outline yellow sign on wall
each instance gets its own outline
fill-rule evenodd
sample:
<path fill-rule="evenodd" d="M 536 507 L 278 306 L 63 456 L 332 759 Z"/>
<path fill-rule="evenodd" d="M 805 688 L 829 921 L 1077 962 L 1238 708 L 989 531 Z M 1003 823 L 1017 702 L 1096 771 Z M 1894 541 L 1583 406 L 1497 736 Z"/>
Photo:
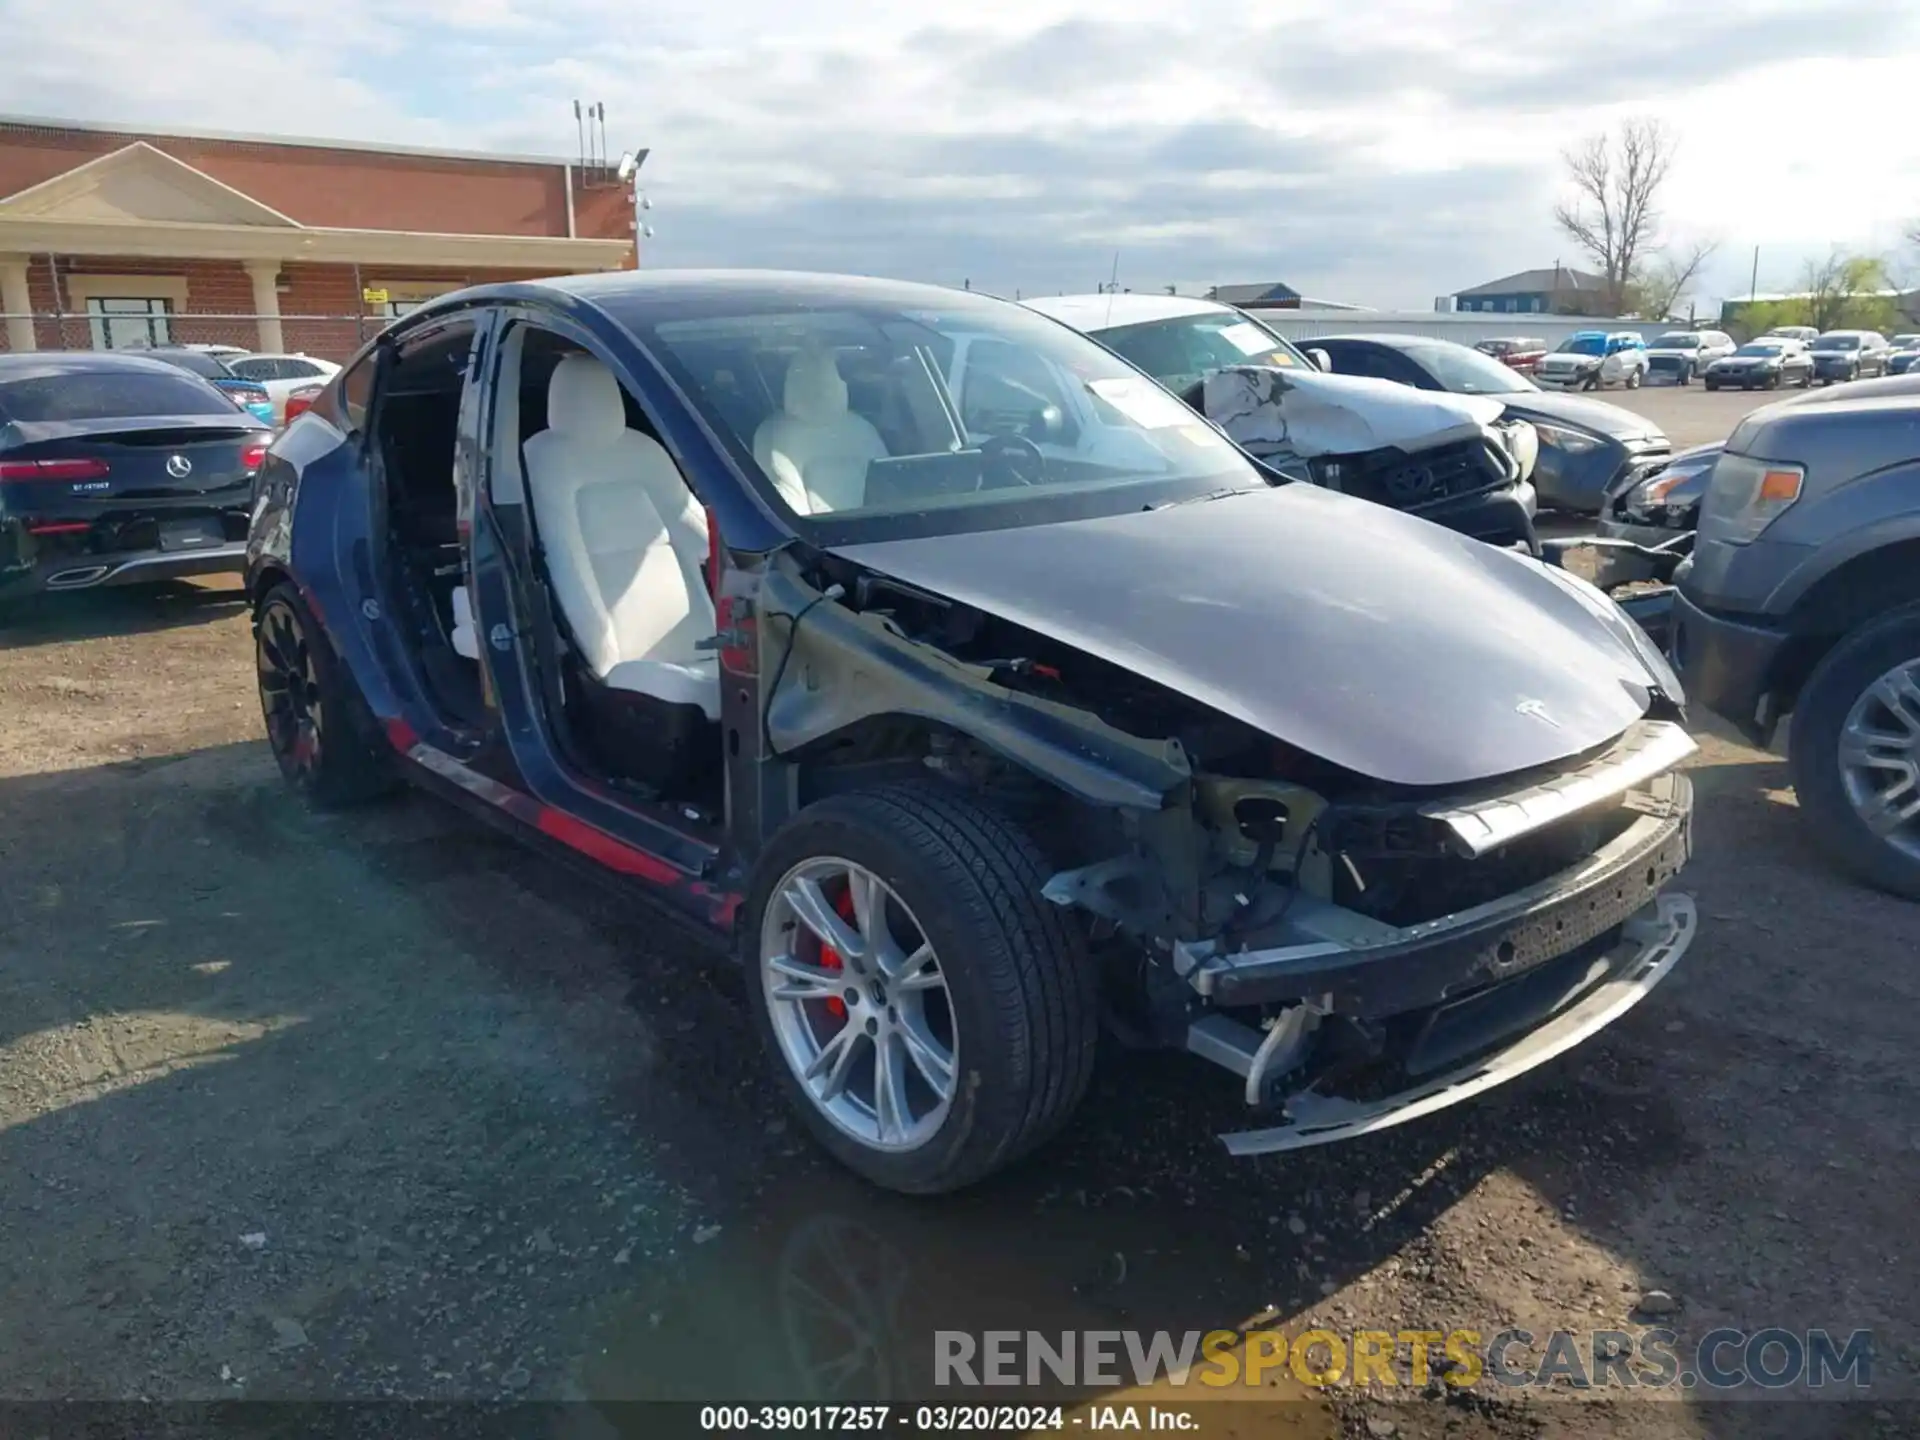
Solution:
<path fill-rule="evenodd" d="M 369 305 L 383 305 L 389 302 L 390 298 L 389 291 L 384 288 L 364 288 L 363 293 L 363 300 Z"/>

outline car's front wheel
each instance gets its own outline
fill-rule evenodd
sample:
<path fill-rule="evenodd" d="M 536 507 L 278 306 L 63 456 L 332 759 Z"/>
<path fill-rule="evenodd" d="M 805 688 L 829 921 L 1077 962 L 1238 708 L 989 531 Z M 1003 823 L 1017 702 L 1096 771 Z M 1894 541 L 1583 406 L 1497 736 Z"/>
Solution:
<path fill-rule="evenodd" d="M 371 799 L 393 788 L 397 782 L 383 756 L 364 735 L 357 692 L 297 589 L 284 581 L 268 591 L 257 606 L 254 620 L 257 680 L 268 742 L 285 780 L 323 807 L 341 806 Z"/>
<path fill-rule="evenodd" d="M 1635 389 L 1640 388 L 1642 381 L 1642 373 L 1639 369 L 1629 370 L 1625 383 L 1627 389 Z"/>
<path fill-rule="evenodd" d="M 1064 1124 L 1086 1090 L 1097 1041 L 1097 992 L 1081 934 L 1066 913 L 1040 895 L 1048 870 L 1034 844 L 1007 819 L 948 786 L 917 784 L 835 795 L 806 808 L 772 839 L 756 866 L 742 932 L 751 1004 L 783 1090 L 816 1138 L 844 1164 L 880 1186 L 909 1193 L 949 1192 L 980 1180 L 1038 1146 Z"/>
<path fill-rule="evenodd" d="M 1790 740 L 1790 764 L 1800 805 L 1817 836 L 1848 869 L 1879 888 L 1920 901 L 1920 604 L 1906 606 L 1857 630 L 1833 648 L 1809 678 L 1796 708 Z"/>

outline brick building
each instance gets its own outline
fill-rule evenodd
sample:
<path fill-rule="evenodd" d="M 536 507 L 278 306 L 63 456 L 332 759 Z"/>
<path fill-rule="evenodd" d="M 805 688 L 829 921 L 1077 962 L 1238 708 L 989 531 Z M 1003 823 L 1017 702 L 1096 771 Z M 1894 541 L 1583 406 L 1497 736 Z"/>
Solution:
<path fill-rule="evenodd" d="M 219 343 L 266 351 L 294 350 L 340 360 L 389 318 L 436 294 L 481 281 L 633 267 L 637 262 L 633 184 L 562 160 L 200 132 L 140 132 L 64 122 L 0 118 L 0 350 L 114 348 L 154 343 Z"/>

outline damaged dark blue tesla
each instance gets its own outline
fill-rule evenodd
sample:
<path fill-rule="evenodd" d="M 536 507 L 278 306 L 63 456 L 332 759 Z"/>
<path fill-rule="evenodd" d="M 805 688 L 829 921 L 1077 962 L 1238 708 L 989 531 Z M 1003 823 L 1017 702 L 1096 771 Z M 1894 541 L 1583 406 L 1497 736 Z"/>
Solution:
<path fill-rule="evenodd" d="M 1694 909 L 1668 887 L 1691 843 L 1682 694 L 1658 651 L 1601 594 L 1568 574 L 1378 505 L 1261 474 L 1213 427 L 1120 358 L 1058 323 L 1006 302 L 937 288 L 830 276 L 649 273 L 477 288 L 442 298 L 385 331 L 275 443 L 256 486 L 248 569 L 267 733 L 287 779 L 322 804 L 371 798 L 405 778 L 443 793 L 667 906 L 737 955 L 781 1087 L 823 1145 L 873 1182 L 912 1193 L 955 1189 L 1008 1164 L 1058 1131 L 1083 1095 L 1102 1028 L 1136 1043 L 1184 1048 L 1230 1071 L 1255 1125 L 1224 1139 L 1238 1154 L 1288 1149 L 1375 1130 L 1465 1099 L 1573 1047 L 1644 997 L 1690 944 Z"/>

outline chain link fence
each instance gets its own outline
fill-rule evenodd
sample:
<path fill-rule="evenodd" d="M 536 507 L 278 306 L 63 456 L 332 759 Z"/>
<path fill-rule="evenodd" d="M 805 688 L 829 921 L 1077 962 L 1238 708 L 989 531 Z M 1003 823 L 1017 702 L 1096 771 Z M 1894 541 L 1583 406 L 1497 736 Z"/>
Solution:
<path fill-rule="evenodd" d="M 83 313 L 0 314 L 0 353 L 24 351 L 135 351 L 157 345 L 227 345 L 250 352 L 285 351 L 343 363 L 365 342 L 398 317 L 394 313 L 334 315 L 287 314 L 275 317 L 170 311 L 158 300 L 150 302 L 112 301 Z M 272 326 L 278 325 L 280 342 L 271 344 Z"/>

